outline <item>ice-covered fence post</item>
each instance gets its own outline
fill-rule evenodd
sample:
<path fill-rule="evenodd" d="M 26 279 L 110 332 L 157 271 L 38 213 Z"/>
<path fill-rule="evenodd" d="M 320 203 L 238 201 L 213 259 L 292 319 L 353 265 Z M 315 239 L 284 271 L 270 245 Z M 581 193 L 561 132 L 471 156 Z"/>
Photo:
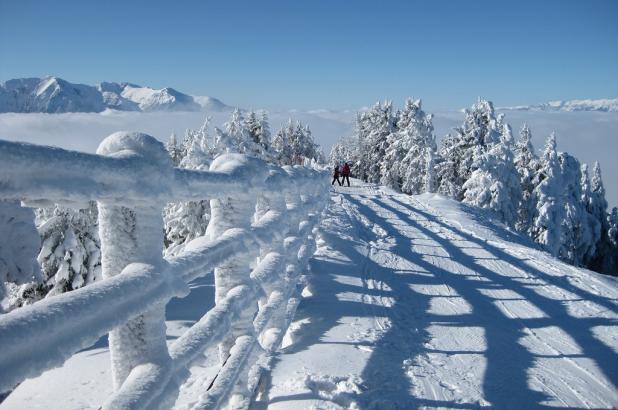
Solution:
<path fill-rule="evenodd" d="M 233 228 L 248 228 L 252 222 L 256 207 L 255 193 L 247 195 L 240 195 L 219 198 L 210 200 L 211 217 L 205 234 L 211 239 L 216 239 L 227 230 Z M 240 285 L 246 285 L 252 290 L 253 286 L 250 276 L 251 266 L 255 261 L 258 254 L 257 250 L 252 252 L 243 253 L 217 267 L 214 272 L 215 282 L 215 303 L 222 301 L 231 289 Z M 227 154 L 216 158 L 209 170 L 231 174 L 246 188 L 247 192 L 251 192 L 251 183 L 256 182 L 263 182 L 266 177 L 267 170 L 266 165 L 263 161 L 238 154 Z M 257 306 L 257 300 L 251 307 L 241 312 L 231 331 L 220 344 L 219 349 L 221 362 L 225 361 L 237 337 L 252 333 L 253 329 L 252 322 Z"/>
<path fill-rule="evenodd" d="M 107 278 L 119 274 L 129 263 L 140 262 L 162 267 L 163 233 L 162 209 L 164 204 L 157 200 L 155 191 L 151 201 L 131 202 L 131 191 L 122 205 L 103 201 L 98 201 L 99 219 L 99 231 L 101 242 L 103 276 Z M 141 364 L 150 363 L 165 366 L 171 360 L 166 345 L 165 308 L 162 303 L 143 314 L 110 332 L 109 337 L 114 388 L 119 389 L 133 368 Z M 144 185 L 150 184 L 156 191 L 158 185 L 166 186 L 161 179 L 172 175 L 172 165 L 164 145 L 147 134 L 119 132 L 108 136 L 97 149 L 97 154 L 116 157 L 141 157 L 153 171 L 148 181 L 137 181 Z M 144 170 L 136 170 L 136 175 L 142 175 Z"/>

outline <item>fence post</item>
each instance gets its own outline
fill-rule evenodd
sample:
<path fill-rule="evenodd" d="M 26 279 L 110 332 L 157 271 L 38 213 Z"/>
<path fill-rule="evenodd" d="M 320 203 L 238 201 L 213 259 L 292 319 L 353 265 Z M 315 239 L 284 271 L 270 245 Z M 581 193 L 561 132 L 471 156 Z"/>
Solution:
<path fill-rule="evenodd" d="M 162 209 L 164 204 L 153 199 L 150 203 L 141 202 L 137 205 L 122 206 L 116 203 L 98 201 L 99 219 L 99 232 L 101 243 L 102 272 L 105 279 L 119 274 L 126 265 L 136 262 L 146 263 L 163 268 L 163 228 Z M 165 305 L 159 304 L 140 316 L 109 332 L 109 342 L 112 364 L 113 389 L 118 390 L 133 368 L 141 364 L 150 363 L 165 365 L 171 361 L 166 344 Z M 144 134 L 119 132 L 109 136 L 99 146 L 97 154 L 109 156 L 139 156 L 148 160 L 163 176 L 167 167 L 172 173 L 172 166 L 164 146 L 154 138 Z"/>
<path fill-rule="evenodd" d="M 248 226 L 252 223 L 256 208 L 255 196 L 247 196 L 239 195 L 235 197 L 225 197 L 210 200 L 211 218 L 207 227 L 206 235 L 211 239 L 215 239 L 228 229 Z M 254 288 L 250 275 L 251 267 L 255 262 L 258 255 L 258 250 L 239 254 L 231 260 L 220 265 L 214 270 L 215 288 L 215 303 L 220 303 L 231 289 L 240 285 L 245 285 L 252 289 Z M 266 165 L 262 161 L 236 154 L 218 157 L 211 165 L 210 170 L 224 172 L 230 168 L 228 161 L 237 165 L 244 165 L 250 175 L 243 174 L 238 176 L 248 189 L 252 179 L 265 179 L 266 173 Z M 219 357 L 222 364 L 227 359 L 237 337 L 253 333 L 253 317 L 257 308 L 257 299 L 250 307 L 242 311 L 234 323 L 230 332 L 219 345 Z M 255 299 L 255 293 L 251 296 Z"/>

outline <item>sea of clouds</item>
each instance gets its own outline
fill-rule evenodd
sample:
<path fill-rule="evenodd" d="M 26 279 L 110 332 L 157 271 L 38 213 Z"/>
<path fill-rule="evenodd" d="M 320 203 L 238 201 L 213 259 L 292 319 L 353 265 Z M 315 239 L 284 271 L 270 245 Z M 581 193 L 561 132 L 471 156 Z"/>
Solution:
<path fill-rule="evenodd" d="M 207 114 L 199 112 L 156 112 L 148 113 L 108 111 L 102 113 L 30 114 L 0 113 L 0 139 L 58 146 L 63 148 L 93 153 L 99 144 L 107 135 L 120 130 L 145 132 L 165 142 L 174 131 L 181 138 L 187 128 L 199 128 L 206 115 L 211 116 L 213 126 L 222 126 L 229 117 L 229 113 L 221 112 Z M 615 156 L 618 151 L 618 112 L 554 112 L 532 111 L 505 111 L 505 119 L 513 128 L 516 138 L 522 123 L 527 122 L 532 131 L 534 144 L 537 152 L 542 151 L 545 139 L 554 130 L 556 134 L 559 150 L 568 152 L 588 164 L 600 161 L 609 202 L 613 206 L 618 206 L 618 161 Z M 331 146 L 341 137 L 353 135 L 355 112 L 346 111 L 314 110 L 302 111 L 270 112 L 269 117 L 273 135 L 290 117 L 309 125 L 315 138 L 328 155 Z M 454 111 L 436 113 L 433 120 L 438 141 L 462 122 L 464 113 Z"/>

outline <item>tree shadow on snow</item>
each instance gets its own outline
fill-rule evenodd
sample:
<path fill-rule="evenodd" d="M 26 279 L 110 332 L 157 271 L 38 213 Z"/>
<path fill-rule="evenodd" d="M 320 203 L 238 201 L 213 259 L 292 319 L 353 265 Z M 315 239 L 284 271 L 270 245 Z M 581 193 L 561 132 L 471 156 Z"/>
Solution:
<path fill-rule="evenodd" d="M 543 279 L 584 299 L 591 300 L 615 312 L 617 307 L 609 300 L 574 286 L 565 278 L 555 277 L 540 271 L 500 249 L 441 221 L 436 217 L 395 198 L 391 198 L 396 204 L 405 208 L 408 213 L 375 197 L 372 202 L 442 246 L 452 260 L 475 272 L 487 281 L 470 280 L 468 276 L 447 271 L 427 261 L 419 254 L 414 254 L 412 241 L 393 230 L 392 223 L 369 207 L 353 197 L 347 197 L 363 215 L 373 221 L 381 221 L 380 225 L 396 238 L 396 254 L 411 258 L 416 264 L 433 273 L 452 288 L 472 306 L 472 314 L 433 317 L 427 313 L 421 322 L 424 329 L 433 323 L 451 326 L 481 326 L 484 330 L 487 347 L 484 353 L 487 362 L 482 387 L 485 399 L 497 408 L 545 408 L 541 402 L 550 398 L 544 394 L 530 389 L 528 385 L 528 370 L 532 368 L 539 357 L 526 349 L 520 342 L 529 329 L 551 326 L 557 327 L 573 338 L 582 350 L 582 355 L 593 360 L 615 388 L 618 375 L 618 358 L 615 352 L 593 336 L 591 327 L 601 325 L 617 325 L 615 320 L 599 318 L 583 319 L 570 316 L 563 301 L 542 296 L 526 285 L 509 276 L 500 275 L 480 264 L 480 259 L 465 253 L 448 238 L 437 234 L 418 221 L 424 221 L 438 225 L 441 229 L 478 246 L 491 254 L 498 260 L 508 263 L 514 270 Z M 505 316 L 491 298 L 481 293 L 483 289 L 507 289 L 516 292 L 543 312 L 546 317 L 538 319 L 512 319 Z M 385 367 L 378 352 L 374 352 L 375 359 L 370 361 L 363 375 L 366 380 L 371 380 L 373 370 Z M 416 400 L 412 406 L 441 406 L 422 400 Z M 420 345 L 417 354 L 428 351 Z M 416 293 L 413 297 L 428 298 Z M 454 402 L 445 407 L 456 407 Z"/>

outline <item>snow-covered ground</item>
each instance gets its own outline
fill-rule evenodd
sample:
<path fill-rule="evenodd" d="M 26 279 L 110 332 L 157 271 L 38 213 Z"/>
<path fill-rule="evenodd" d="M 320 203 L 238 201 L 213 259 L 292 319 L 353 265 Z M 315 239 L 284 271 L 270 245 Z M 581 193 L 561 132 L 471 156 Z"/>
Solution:
<path fill-rule="evenodd" d="M 253 405 L 253 409 L 347 409 L 474 408 L 482 405 L 497 408 L 617 408 L 618 404 L 618 279 L 563 264 L 539 250 L 526 239 L 490 221 L 484 212 L 435 195 L 409 196 L 353 180 L 353 186 L 336 189 L 322 225 L 317 252 L 311 262 L 313 275 L 271 374 L 262 381 L 260 392 Z M 97 408 L 111 391 L 108 348 L 104 338 L 94 346 L 74 356 L 63 366 L 23 383 L 0 405 L 0 409 L 74 409 Z M 211 276 L 193 285 L 191 295 L 181 300 L 174 299 L 167 308 L 168 341 L 172 341 L 211 307 L 214 295 Z M 208 352 L 203 361 L 191 369 L 193 374 L 181 391 L 177 406 L 185 409 L 212 381 L 216 352 Z"/>
<path fill-rule="evenodd" d="M 524 409 L 545 407 L 570 408 L 616 408 L 618 404 L 618 280 L 568 266 L 535 249 L 529 241 L 490 222 L 482 212 L 434 195 L 412 197 L 357 183 L 353 188 L 338 188 L 323 227 L 322 239 L 312 264 L 311 296 L 302 301 L 284 349 L 255 407 L 274 409 L 356 409 L 469 408 L 484 406 Z"/>
<path fill-rule="evenodd" d="M 27 380 L 11 393 L 7 399 L 0 404 L 0 410 L 13 409 L 17 410 L 30 409 L 61 410 L 98 409 L 105 400 L 112 392 L 112 379 L 110 365 L 110 358 L 107 338 L 103 337 L 95 345 L 76 354 L 61 367 L 47 371 L 38 378 Z M 211 275 L 192 283 L 190 295 L 183 299 L 174 299 L 167 305 L 166 312 L 167 337 L 168 345 L 180 336 L 214 306 L 214 288 Z M 212 351 L 195 367 L 196 378 L 190 378 L 188 385 L 181 393 L 178 405 L 183 405 L 183 401 L 198 398 L 190 388 L 195 384 L 195 379 L 208 378 L 209 384 L 218 360 L 217 351 Z"/>

